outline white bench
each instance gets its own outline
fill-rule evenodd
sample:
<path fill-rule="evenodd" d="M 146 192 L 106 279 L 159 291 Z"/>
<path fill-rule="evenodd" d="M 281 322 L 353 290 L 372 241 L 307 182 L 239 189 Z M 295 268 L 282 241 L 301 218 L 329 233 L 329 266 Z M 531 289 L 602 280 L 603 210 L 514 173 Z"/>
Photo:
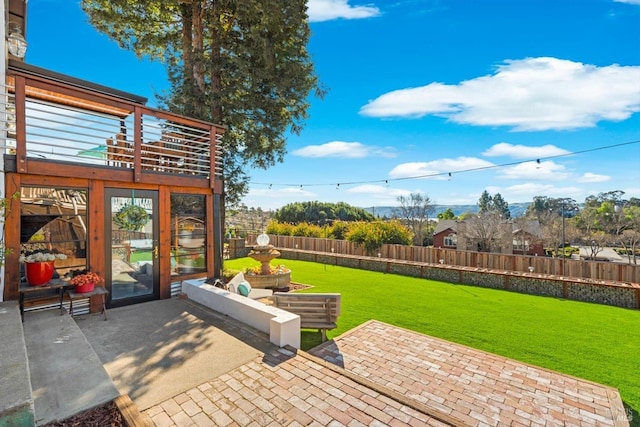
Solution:
<path fill-rule="evenodd" d="M 190 279 L 182 282 L 182 290 L 188 298 L 213 310 L 242 322 L 268 334 L 270 338 L 270 342 L 281 347 L 289 345 L 295 348 L 300 348 L 300 317 L 292 313 L 228 291 L 205 283 L 204 280 Z"/>
<path fill-rule="evenodd" d="M 317 329 L 322 333 L 322 342 L 326 341 L 326 331 L 337 328 L 337 319 L 340 314 L 341 293 L 291 293 L 277 292 L 273 294 L 273 302 L 274 306 L 300 316 L 300 328 Z"/>

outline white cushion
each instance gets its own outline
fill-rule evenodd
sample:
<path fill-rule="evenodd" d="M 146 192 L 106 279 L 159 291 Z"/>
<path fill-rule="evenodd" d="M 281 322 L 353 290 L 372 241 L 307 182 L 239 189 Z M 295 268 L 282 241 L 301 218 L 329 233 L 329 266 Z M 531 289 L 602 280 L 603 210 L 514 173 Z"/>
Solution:
<path fill-rule="evenodd" d="M 240 294 L 238 291 L 238 286 L 243 282 L 250 284 L 245 278 L 243 273 L 241 271 L 227 283 L 228 290 L 235 294 Z M 252 299 L 259 299 L 269 297 L 274 293 L 271 289 L 254 289 L 250 288 L 250 291 L 248 297 Z"/>
<path fill-rule="evenodd" d="M 237 286 L 245 280 L 243 272 L 240 272 L 235 276 L 227 283 L 228 289 L 230 292 L 238 294 L 237 287 Z"/>

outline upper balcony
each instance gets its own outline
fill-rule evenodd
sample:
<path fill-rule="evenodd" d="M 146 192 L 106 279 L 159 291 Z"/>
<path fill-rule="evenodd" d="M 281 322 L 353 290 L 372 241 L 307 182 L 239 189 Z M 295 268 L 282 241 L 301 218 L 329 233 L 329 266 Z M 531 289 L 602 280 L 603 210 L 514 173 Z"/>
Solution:
<path fill-rule="evenodd" d="M 7 114 L 0 114 L 0 143 L 5 151 L 5 171 L 58 176 L 68 176 L 72 168 L 73 175 L 124 181 L 163 184 L 167 183 L 199 187 L 221 188 L 222 169 L 220 143 L 224 128 L 210 123 L 170 113 L 145 106 L 146 99 L 137 96 L 66 76 L 19 62 L 10 61 L 0 102 Z"/>

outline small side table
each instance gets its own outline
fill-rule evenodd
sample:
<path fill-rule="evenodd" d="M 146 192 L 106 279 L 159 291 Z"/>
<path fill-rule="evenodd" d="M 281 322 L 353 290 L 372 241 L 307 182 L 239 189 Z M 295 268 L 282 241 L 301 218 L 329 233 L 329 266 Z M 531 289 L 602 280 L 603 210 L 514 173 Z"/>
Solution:
<path fill-rule="evenodd" d="M 69 310 L 71 316 L 73 316 L 73 301 L 79 299 L 88 298 L 95 295 L 100 295 L 102 299 L 102 312 L 104 316 L 104 320 L 107 321 L 106 304 L 106 296 L 109 292 L 103 287 L 95 287 L 93 291 L 90 292 L 78 293 L 73 290 L 69 290 L 68 296 L 70 301 L 70 305 Z"/>

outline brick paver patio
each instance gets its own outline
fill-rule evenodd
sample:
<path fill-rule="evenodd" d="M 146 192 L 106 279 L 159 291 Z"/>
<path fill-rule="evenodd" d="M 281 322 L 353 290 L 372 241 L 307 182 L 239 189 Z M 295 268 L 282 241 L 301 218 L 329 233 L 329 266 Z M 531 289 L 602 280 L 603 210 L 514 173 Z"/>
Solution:
<path fill-rule="evenodd" d="M 620 396 L 616 389 L 533 366 L 375 321 L 370 321 L 312 350 L 311 354 L 281 349 L 150 408 L 145 412 L 157 426 L 260 426 L 341 425 L 348 426 L 375 425 L 538 426 L 629 426 Z"/>

